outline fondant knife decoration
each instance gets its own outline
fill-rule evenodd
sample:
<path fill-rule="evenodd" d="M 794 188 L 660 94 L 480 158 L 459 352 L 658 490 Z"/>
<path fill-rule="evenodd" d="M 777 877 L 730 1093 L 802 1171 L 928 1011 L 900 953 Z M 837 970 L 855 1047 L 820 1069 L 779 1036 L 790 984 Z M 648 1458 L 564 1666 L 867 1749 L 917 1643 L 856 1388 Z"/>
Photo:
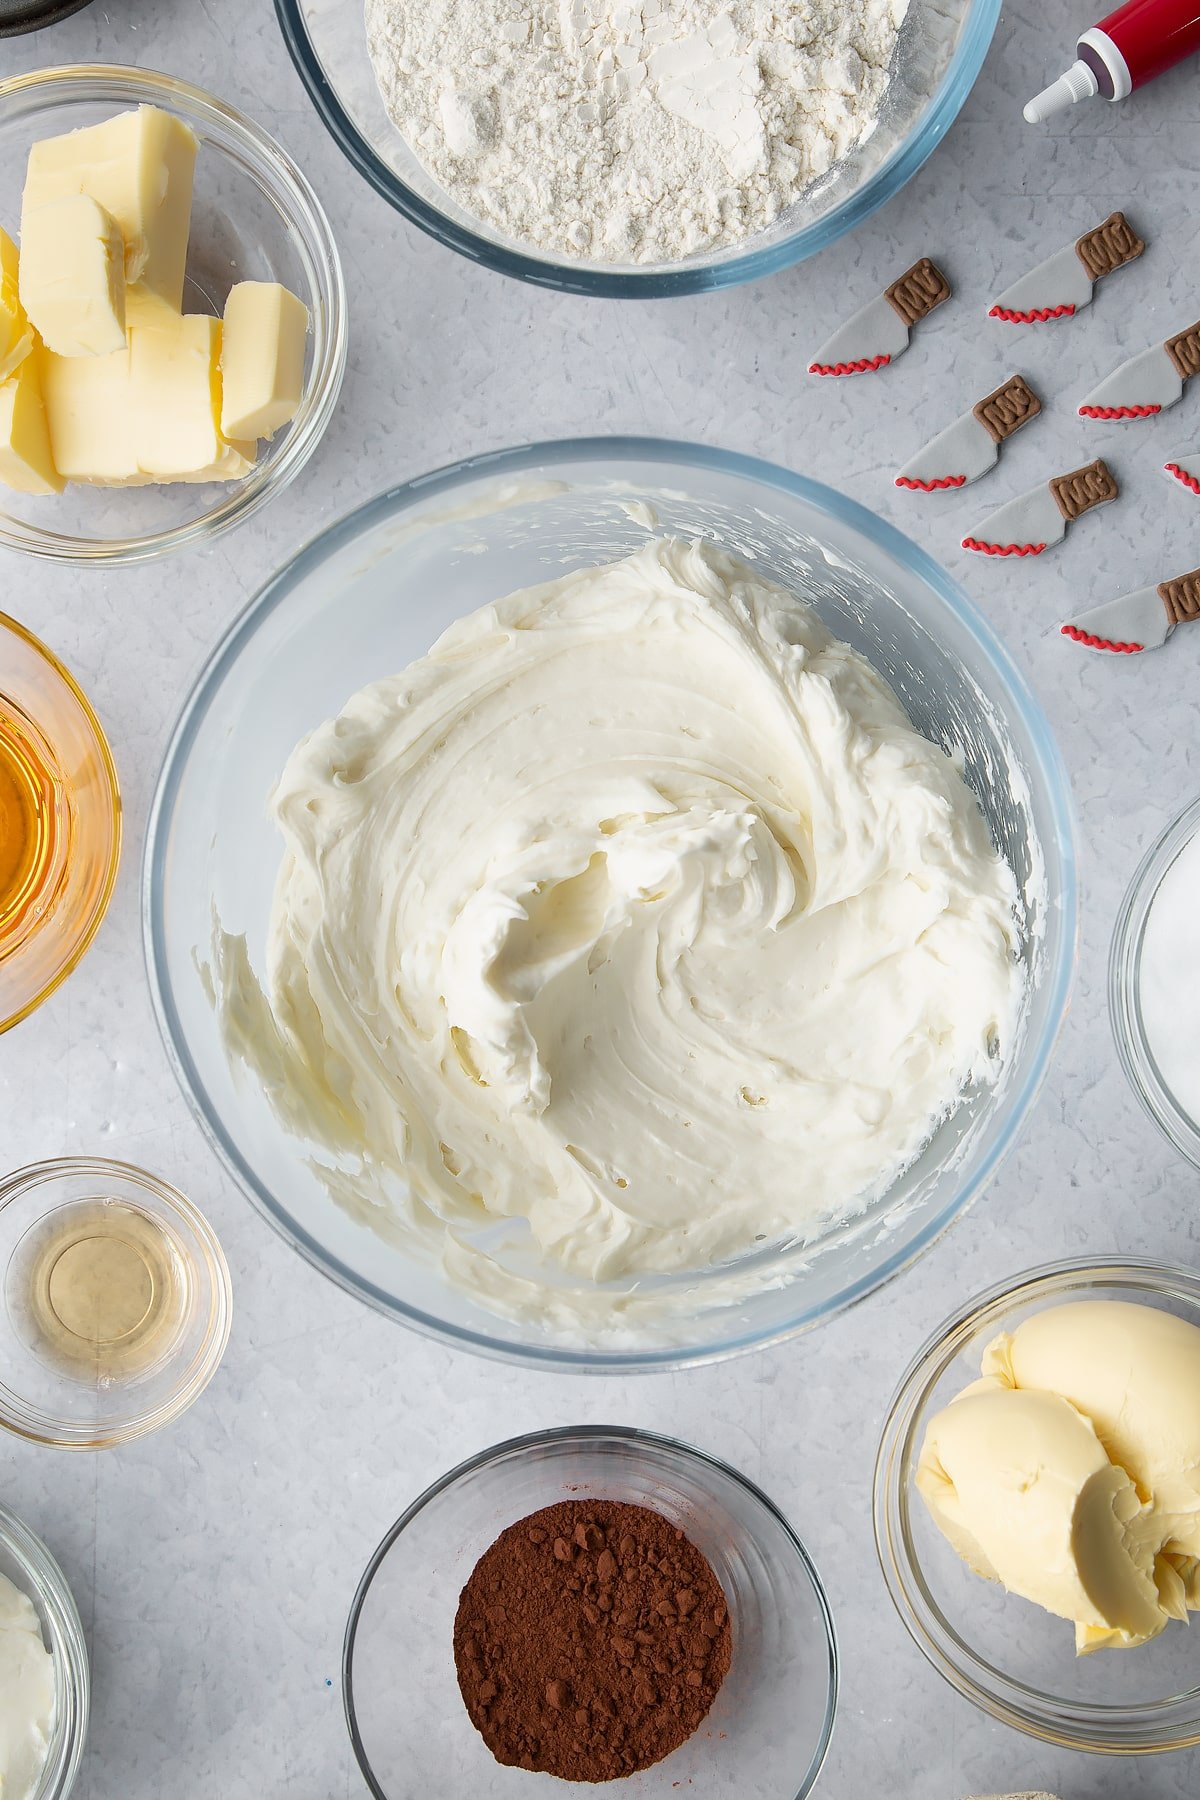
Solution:
<path fill-rule="evenodd" d="M 995 556 L 1030 556 L 1039 554 L 1063 539 L 1069 526 L 1085 512 L 1118 498 L 1119 486 L 1105 462 L 1101 458 L 1084 467 L 1055 477 L 998 508 L 962 541 L 964 548 Z"/>
<path fill-rule="evenodd" d="M 1120 597 L 1081 614 L 1061 627 L 1062 634 L 1089 649 L 1128 655 L 1161 647 L 1178 625 L 1200 619 L 1200 568 L 1188 573 Z"/>
<path fill-rule="evenodd" d="M 1171 480 L 1180 484 L 1195 496 L 1200 497 L 1200 444 L 1193 444 L 1184 449 L 1173 452 L 1164 461 L 1163 472 Z"/>
<path fill-rule="evenodd" d="M 929 258 L 922 258 L 850 319 L 820 349 L 809 366 L 810 374 L 843 376 L 876 371 L 893 361 L 908 347 L 911 329 L 952 294 L 946 277 Z"/>
<path fill-rule="evenodd" d="M 1040 400 L 1021 375 L 1014 375 L 935 437 L 895 476 L 896 486 L 924 491 L 959 487 L 986 474 L 998 459 L 1002 443 L 1042 410 Z"/>
<path fill-rule="evenodd" d="M 1153 416 L 1181 400 L 1185 383 L 1200 370 L 1200 325 L 1199 321 L 1161 344 L 1152 346 L 1121 365 L 1093 389 L 1080 404 L 1078 410 L 1081 416 L 1106 420 L 1123 420 Z"/>
<path fill-rule="evenodd" d="M 989 307 L 989 317 L 1020 324 L 1040 323 L 1072 315 L 1091 303 L 1096 282 L 1140 256 L 1146 245 L 1133 230 L 1123 212 L 1113 212 L 1102 224 L 1034 268 L 998 296 Z"/>

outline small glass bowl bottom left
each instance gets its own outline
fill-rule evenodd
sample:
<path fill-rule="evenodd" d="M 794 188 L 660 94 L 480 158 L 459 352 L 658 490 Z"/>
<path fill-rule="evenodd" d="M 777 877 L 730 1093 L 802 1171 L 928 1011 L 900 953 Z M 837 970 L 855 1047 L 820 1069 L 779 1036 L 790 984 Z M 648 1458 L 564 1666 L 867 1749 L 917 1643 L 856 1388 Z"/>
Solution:
<path fill-rule="evenodd" d="M 819 1578 L 800 1540 L 768 1498 L 734 1469 L 687 1445 L 636 1430 L 596 1426 L 546 1431 L 495 1446 L 446 1474 L 409 1507 L 374 1553 L 355 1595 L 346 1634 L 342 1676 L 346 1715 L 360 1768 L 375 1800 L 406 1800 L 416 1794 L 470 1794 L 473 1800 L 540 1800 L 578 1790 L 577 1784 L 496 1762 L 471 1722 L 459 1692 L 451 1643 L 459 1595 L 479 1558 L 506 1527 L 544 1507 L 568 1499 L 602 1498 L 643 1506 L 666 1516 L 706 1555 L 729 1600 L 734 1660 L 712 1708 L 694 1735 L 661 1762 L 611 1786 L 649 1800 L 670 1800 L 685 1787 L 707 1799 L 806 1800 L 816 1781 L 832 1734 L 839 1666 L 832 1621 Z"/>
<path fill-rule="evenodd" d="M 0 1504 L 0 1572 L 31 1600 L 38 1617 L 45 1645 L 53 1658 L 56 1705 L 48 1756 L 32 1800 L 65 1800 L 73 1789 L 82 1758 L 89 1719 L 90 1697 L 90 1670 L 83 1630 L 72 1593 L 59 1566 L 39 1538 L 13 1513 Z"/>
<path fill-rule="evenodd" d="M 28 1166 L 0 1180 L 0 1425 L 28 1440 L 63 1449 L 103 1449 L 141 1437 L 176 1419 L 200 1395 L 220 1365 L 231 1327 L 232 1291 L 228 1266 L 216 1236 L 199 1210 L 169 1184 L 130 1165 L 98 1158 L 66 1158 Z"/>

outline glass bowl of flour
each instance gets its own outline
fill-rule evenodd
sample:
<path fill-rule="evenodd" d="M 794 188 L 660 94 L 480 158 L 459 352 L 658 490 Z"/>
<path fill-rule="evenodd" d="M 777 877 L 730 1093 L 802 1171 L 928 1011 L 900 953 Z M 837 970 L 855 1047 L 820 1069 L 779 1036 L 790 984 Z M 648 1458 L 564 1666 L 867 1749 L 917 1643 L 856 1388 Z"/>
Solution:
<path fill-rule="evenodd" d="M 947 575 L 899 533 L 833 491 L 762 461 L 653 440 L 599 439 L 538 445 L 474 458 L 386 492 L 322 534 L 267 585 L 215 650 L 177 724 L 153 806 L 143 881 L 148 962 L 165 1044 L 204 1130 L 250 1198 L 304 1257 L 388 1315 L 450 1342 L 552 1368 L 650 1369 L 700 1362 L 789 1337 L 859 1299 L 911 1263 L 982 1189 L 1013 1142 L 1042 1080 L 1065 1009 L 1074 956 L 1076 900 L 1068 788 L 1046 721 L 1007 654 Z"/>
<path fill-rule="evenodd" d="M 403 216 L 470 259 L 520 279 L 584 294 L 651 298 L 723 287 L 779 271 L 821 250 L 884 204 L 919 169 L 954 121 L 979 73 L 998 19 L 1001 0 L 752 0 L 650 0 L 454 0 L 431 9 L 420 0 L 369 0 L 346 7 L 306 0 L 275 0 L 284 39 L 322 119 L 356 168 Z"/>

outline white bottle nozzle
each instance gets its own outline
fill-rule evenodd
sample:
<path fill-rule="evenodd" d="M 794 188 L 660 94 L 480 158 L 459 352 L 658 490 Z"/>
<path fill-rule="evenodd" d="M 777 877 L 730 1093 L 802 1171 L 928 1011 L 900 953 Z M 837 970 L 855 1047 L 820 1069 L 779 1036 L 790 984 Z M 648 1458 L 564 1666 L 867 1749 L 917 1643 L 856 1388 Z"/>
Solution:
<path fill-rule="evenodd" d="M 1036 124 L 1084 99 L 1094 97 L 1099 91 L 1097 78 L 1090 65 L 1079 59 L 1056 81 L 1040 93 L 1025 106 L 1023 116 L 1028 123 Z"/>

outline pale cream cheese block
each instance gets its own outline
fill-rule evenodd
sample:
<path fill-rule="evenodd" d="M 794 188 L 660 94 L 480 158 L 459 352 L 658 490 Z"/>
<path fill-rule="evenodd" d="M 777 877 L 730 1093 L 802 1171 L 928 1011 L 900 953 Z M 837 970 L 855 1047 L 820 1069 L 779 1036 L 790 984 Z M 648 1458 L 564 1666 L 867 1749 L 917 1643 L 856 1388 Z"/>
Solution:
<path fill-rule="evenodd" d="M 62 492 L 64 482 L 54 463 L 37 358 L 27 357 L 0 387 L 0 482 L 16 491 L 36 495 L 47 495 Z"/>
<path fill-rule="evenodd" d="M 32 209 L 69 195 L 88 195 L 111 215 L 120 229 L 125 245 L 126 317 L 130 325 L 158 315 L 162 308 L 181 311 L 191 214 L 194 168 L 198 145 L 196 136 L 184 122 L 159 108 L 144 105 L 96 125 L 35 143 L 30 151 L 22 203 L 22 235 Z"/>
<path fill-rule="evenodd" d="M 1000 1388 L 980 1383 L 934 1417 L 926 1431 L 915 1482 L 947 1539 L 975 1573 L 1001 1583 L 1005 1588 L 1082 1627 L 1123 1634 L 1142 1643 L 1166 1625 L 1154 1579 L 1154 1550 L 1140 1529 L 1143 1508 L 1127 1472 L 1111 1463 L 1088 1420 L 1058 1394 Z"/>
<path fill-rule="evenodd" d="M 44 1645 L 39 1619 L 31 1599 L 0 1572 L 0 1795 L 5 1800 L 34 1800 L 47 1759 L 57 1712 L 56 1682 L 53 1656 Z"/>
<path fill-rule="evenodd" d="M 48 349 L 65 357 L 104 355 L 124 348 L 126 342 L 124 244 L 120 229 L 110 214 L 87 194 L 66 196 L 23 211 L 18 290 L 27 316 Z"/>
<path fill-rule="evenodd" d="M 309 311 L 295 295 L 275 282 L 241 282 L 232 287 L 224 308 L 221 354 L 222 405 L 221 430 L 232 441 L 269 438 L 295 415 L 302 397 Z"/>
<path fill-rule="evenodd" d="M 1013 879 L 951 757 L 917 733 L 881 676 L 793 597 L 714 546 L 664 538 L 622 561 L 580 570 L 486 606 L 450 627 L 426 657 L 364 689 L 295 748 L 271 799 L 283 851 L 261 980 L 240 937 L 217 929 L 208 978 L 230 1056 L 254 1072 L 286 1127 L 311 1146 L 335 1201 L 413 1253 L 430 1256 L 486 1306 L 574 1333 L 692 1313 L 695 1294 L 638 1285 L 646 1275 L 689 1275 L 784 1238 L 810 1239 L 886 1191 L 970 1083 L 991 1082 L 1012 1035 L 1021 989 Z M 502 1221 L 518 1221 L 521 1258 L 496 1243 Z"/>

